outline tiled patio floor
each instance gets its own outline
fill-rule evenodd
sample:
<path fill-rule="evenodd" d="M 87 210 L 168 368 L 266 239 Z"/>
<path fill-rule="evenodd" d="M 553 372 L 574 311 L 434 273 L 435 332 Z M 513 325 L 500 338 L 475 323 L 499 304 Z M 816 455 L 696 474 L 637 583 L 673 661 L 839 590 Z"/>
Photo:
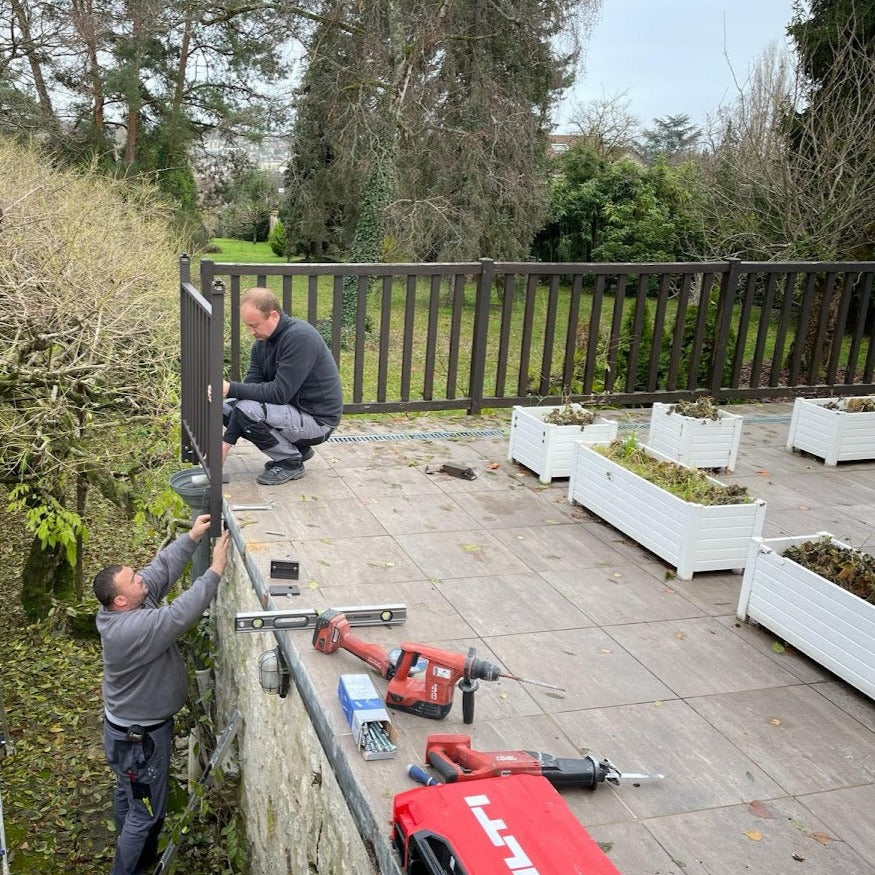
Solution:
<path fill-rule="evenodd" d="M 405 627 L 356 629 L 359 637 L 388 646 L 415 640 L 462 652 L 475 645 L 479 657 L 502 663 L 509 672 L 565 685 L 566 695 L 506 680 L 479 685 L 474 724 L 464 725 L 459 701 L 441 723 L 391 711 L 400 741 L 396 760 L 366 763 L 356 755 L 349 736 L 349 756 L 379 820 L 388 823 L 393 794 L 412 787 L 403 767 L 422 760 L 428 733 L 467 733 L 478 750 L 526 748 L 569 758 L 591 752 L 628 771 L 663 772 L 666 780 L 654 784 L 562 792 L 567 803 L 624 875 L 738 875 L 873 875 L 875 867 L 875 704 L 797 652 L 775 652 L 773 634 L 735 621 L 741 576 L 727 572 L 699 573 L 690 582 L 678 581 L 663 562 L 567 500 L 567 479 L 543 486 L 534 474 L 506 460 L 508 414 L 487 418 L 345 419 L 336 435 L 502 429 L 501 436 L 330 442 L 318 448 L 303 480 L 272 488 L 254 484 L 265 457 L 242 443 L 229 458 L 228 504 L 274 503 L 274 510 L 237 513 L 248 549 L 267 580 L 270 558 L 293 556 L 301 563 L 301 596 L 277 607 L 307 607 L 404 602 L 409 610 Z M 746 417 L 736 471 L 719 479 L 743 484 L 767 503 L 764 536 L 812 534 L 823 529 L 856 546 L 875 551 L 875 461 L 826 468 L 820 460 L 785 449 L 790 404 L 738 407 Z M 339 735 L 350 736 L 335 694 L 338 674 L 366 671 L 363 663 L 344 651 L 325 657 L 302 640 L 299 650 Z M 449 461 L 470 465 L 478 475 L 472 482 L 429 471 Z M 646 439 L 648 414 L 638 412 L 617 417 Z"/>

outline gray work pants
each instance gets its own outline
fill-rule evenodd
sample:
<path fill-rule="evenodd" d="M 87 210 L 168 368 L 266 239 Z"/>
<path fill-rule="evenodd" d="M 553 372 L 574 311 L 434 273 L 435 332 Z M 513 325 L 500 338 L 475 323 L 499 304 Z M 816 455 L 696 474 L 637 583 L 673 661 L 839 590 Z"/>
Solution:
<path fill-rule="evenodd" d="M 138 875 L 152 869 L 157 861 L 158 836 L 163 825 L 167 801 L 173 722 L 171 718 L 156 729 L 148 731 L 141 742 L 129 742 L 125 734 L 104 721 L 104 747 L 108 763 L 116 776 L 114 803 L 114 815 L 116 831 L 116 852 L 110 875 Z"/>
<path fill-rule="evenodd" d="M 240 414 L 256 426 L 249 435 L 244 429 L 239 435 L 248 438 L 273 461 L 288 460 L 292 462 L 299 461 L 301 457 L 301 447 L 321 443 L 329 436 L 333 428 L 319 423 L 315 418 L 291 405 L 265 404 L 257 401 L 229 399 L 223 403 L 223 416 L 230 419 L 233 412 Z M 235 417 L 229 424 L 225 434 L 226 443 L 236 443 L 239 419 Z M 261 425 L 266 433 L 258 434 Z"/>

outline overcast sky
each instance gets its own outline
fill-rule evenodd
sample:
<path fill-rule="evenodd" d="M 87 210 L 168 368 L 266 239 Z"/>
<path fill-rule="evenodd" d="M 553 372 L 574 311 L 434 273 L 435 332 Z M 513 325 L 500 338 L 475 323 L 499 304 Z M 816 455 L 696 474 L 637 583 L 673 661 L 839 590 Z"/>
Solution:
<path fill-rule="evenodd" d="M 732 72 L 742 85 L 752 64 L 773 41 L 781 48 L 790 46 L 785 31 L 792 18 L 793 0 L 603 0 L 602 9 L 584 50 L 584 68 L 576 86 L 567 93 L 555 115 L 558 133 L 570 129 L 566 122 L 576 102 L 613 97 L 625 91 L 629 111 L 646 127 L 656 118 L 686 113 L 698 126 L 723 103 L 731 103 L 736 90 Z"/>

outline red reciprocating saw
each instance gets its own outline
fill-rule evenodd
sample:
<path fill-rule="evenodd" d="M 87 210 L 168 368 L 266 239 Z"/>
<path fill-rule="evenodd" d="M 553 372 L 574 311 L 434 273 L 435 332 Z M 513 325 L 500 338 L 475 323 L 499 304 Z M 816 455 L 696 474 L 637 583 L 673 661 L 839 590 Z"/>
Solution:
<path fill-rule="evenodd" d="M 556 788 L 581 788 L 593 790 L 604 781 L 618 785 L 622 782 L 637 784 L 647 781 L 663 779 L 663 774 L 622 773 L 607 759 L 598 760 L 590 755 L 579 759 L 554 757 L 548 754 L 525 750 L 486 752 L 471 749 L 469 736 L 456 734 L 437 734 L 428 736 L 425 759 L 447 783 L 519 774 L 544 776 Z"/>
<path fill-rule="evenodd" d="M 480 680 L 494 681 L 502 677 L 557 689 L 552 685 L 526 679 L 503 672 L 499 666 L 476 657 L 472 647 L 466 655 L 418 643 L 402 643 L 398 658 L 393 661 L 383 647 L 362 641 L 351 633 L 349 623 L 343 613 L 335 610 L 327 610 L 317 618 L 313 635 L 313 645 L 319 651 L 329 654 L 341 648 L 353 653 L 389 680 L 385 702 L 388 707 L 432 719 L 443 719 L 451 710 L 456 683 L 463 691 L 463 717 L 465 724 L 473 721 L 474 693 Z M 418 672 L 420 660 L 425 660 L 427 664 L 424 671 Z"/>

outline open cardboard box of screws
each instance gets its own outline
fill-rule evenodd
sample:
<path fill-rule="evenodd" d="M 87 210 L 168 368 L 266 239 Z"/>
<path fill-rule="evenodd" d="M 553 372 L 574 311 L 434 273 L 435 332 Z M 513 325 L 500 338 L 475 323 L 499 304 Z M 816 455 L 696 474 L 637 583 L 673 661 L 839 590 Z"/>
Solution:
<path fill-rule="evenodd" d="M 370 677 L 366 674 L 345 674 L 340 676 L 338 686 L 338 697 L 360 753 L 365 760 L 394 759 L 397 750 L 395 742 L 396 733 L 383 703 L 379 697 Z"/>

